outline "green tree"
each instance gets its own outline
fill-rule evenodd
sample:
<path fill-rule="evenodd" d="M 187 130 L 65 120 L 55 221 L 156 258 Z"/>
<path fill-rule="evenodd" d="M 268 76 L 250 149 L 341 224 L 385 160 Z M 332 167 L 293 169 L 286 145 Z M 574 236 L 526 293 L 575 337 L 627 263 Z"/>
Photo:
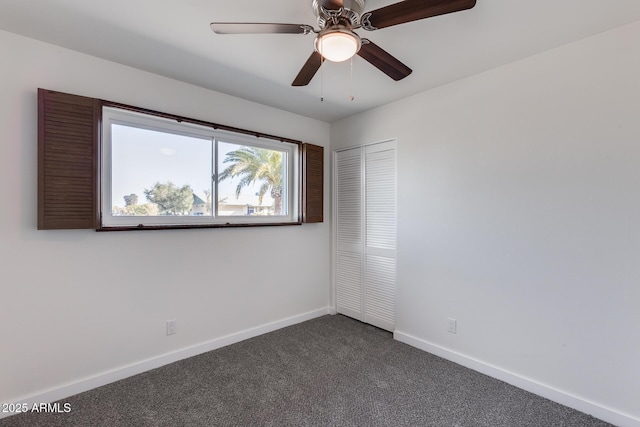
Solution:
<path fill-rule="evenodd" d="M 137 195 L 132 193 L 132 194 L 123 196 L 125 203 L 126 208 L 127 207 L 130 206 L 134 206 L 138 204 L 138 197 Z"/>
<path fill-rule="evenodd" d="M 274 210 L 276 215 L 282 214 L 282 182 L 283 176 L 282 153 L 277 151 L 253 147 L 242 147 L 237 150 L 231 151 L 226 154 L 224 162 L 229 164 L 219 176 L 220 181 L 231 178 L 240 177 L 239 181 L 236 188 L 236 197 L 239 196 L 243 188 L 256 183 L 260 183 L 259 193 L 258 191 L 260 205 L 264 195 L 269 192 L 274 201 Z"/>
<path fill-rule="evenodd" d="M 159 214 L 162 215 L 184 215 L 189 213 L 193 207 L 193 191 L 189 185 L 178 187 L 174 184 L 170 182 L 162 183 L 156 182 L 151 189 L 145 189 L 144 194 L 148 201 L 157 205 Z"/>
<path fill-rule="evenodd" d="M 141 205 L 132 205 L 124 207 L 124 214 L 132 216 L 158 216 L 158 206 L 153 203 L 148 203 Z"/>

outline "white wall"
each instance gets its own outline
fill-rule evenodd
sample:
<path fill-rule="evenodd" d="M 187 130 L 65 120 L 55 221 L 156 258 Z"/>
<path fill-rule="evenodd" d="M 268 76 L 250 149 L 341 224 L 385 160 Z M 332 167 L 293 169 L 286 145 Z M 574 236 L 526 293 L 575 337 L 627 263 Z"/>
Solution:
<path fill-rule="evenodd" d="M 328 189 L 329 124 L 206 90 L 82 54 L 0 31 L 2 62 L 0 69 L 0 283 L 0 402 L 10 402 L 29 397 L 36 399 L 54 398 L 205 349 L 328 312 L 330 276 L 330 233 L 328 200 L 325 223 L 283 227 L 102 233 L 91 231 L 37 231 L 37 87 L 105 99 L 300 140 L 327 147 L 326 185 Z M 177 319 L 177 335 L 165 337 L 165 320 Z"/>
<path fill-rule="evenodd" d="M 442 87 L 332 124 L 331 145 L 335 149 L 398 137 L 398 208 L 399 224 L 397 338 L 622 425 L 640 425 L 640 80 L 640 22 Z M 447 333 L 447 317 L 458 319 L 458 334 Z"/>

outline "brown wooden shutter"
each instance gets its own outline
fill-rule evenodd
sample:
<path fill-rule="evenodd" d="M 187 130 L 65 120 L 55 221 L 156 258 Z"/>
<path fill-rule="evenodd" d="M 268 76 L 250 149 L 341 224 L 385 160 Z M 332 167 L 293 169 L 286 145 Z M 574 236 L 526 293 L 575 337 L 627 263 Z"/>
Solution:
<path fill-rule="evenodd" d="M 320 146 L 305 143 L 302 148 L 303 152 L 303 184 L 302 188 L 303 202 L 303 223 L 319 223 L 323 222 L 324 178 L 324 148 Z"/>
<path fill-rule="evenodd" d="M 38 229 L 96 229 L 100 227 L 99 210 L 99 189 L 98 136 L 101 113 L 101 102 L 96 99 L 61 93 L 38 88 Z"/>

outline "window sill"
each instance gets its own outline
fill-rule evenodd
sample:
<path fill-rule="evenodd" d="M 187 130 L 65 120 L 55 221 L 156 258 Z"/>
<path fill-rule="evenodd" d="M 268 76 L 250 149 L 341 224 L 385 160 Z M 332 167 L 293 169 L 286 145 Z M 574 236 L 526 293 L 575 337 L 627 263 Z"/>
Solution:
<path fill-rule="evenodd" d="M 106 226 L 96 229 L 96 231 L 101 232 L 124 231 L 159 230 L 180 229 L 192 229 L 215 228 L 237 228 L 260 227 L 289 226 L 302 225 L 302 221 L 298 221 L 294 222 L 254 223 L 231 223 L 209 224 L 196 224 L 174 225 L 150 225 L 128 226 Z"/>

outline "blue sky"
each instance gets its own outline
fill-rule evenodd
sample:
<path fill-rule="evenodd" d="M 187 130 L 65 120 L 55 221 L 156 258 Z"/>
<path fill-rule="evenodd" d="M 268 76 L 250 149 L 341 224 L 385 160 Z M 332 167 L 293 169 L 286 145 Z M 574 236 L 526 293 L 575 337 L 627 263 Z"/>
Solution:
<path fill-rule="evenodd" d="M 204 190 L 210 188 L 210 178 L 212 174 L 211 156 L 212 140 L 177 135 L 115 124 L 112 127 L 112 170 L 114 171 L 112 179 L 112 205 L 117 206 L 124 206 L 124 195 L 137 194 L 139 204 L 147 203 L 143 189 L 149 189 L 157 182 L 163 183 L 170 181 L 180 187 L 189 184 L 195 193 L 204 198 Z M 226 180 L 219 184 L 219 194 L 234 194 L 238 180 Z M 220 172 L 224 167 L 222 161 L 227 152 L 238 148 L 237 144 L 219 143 L 219 152 Z M 257 186 L 244 189 L 243 194 L 256 194 Z"/>

